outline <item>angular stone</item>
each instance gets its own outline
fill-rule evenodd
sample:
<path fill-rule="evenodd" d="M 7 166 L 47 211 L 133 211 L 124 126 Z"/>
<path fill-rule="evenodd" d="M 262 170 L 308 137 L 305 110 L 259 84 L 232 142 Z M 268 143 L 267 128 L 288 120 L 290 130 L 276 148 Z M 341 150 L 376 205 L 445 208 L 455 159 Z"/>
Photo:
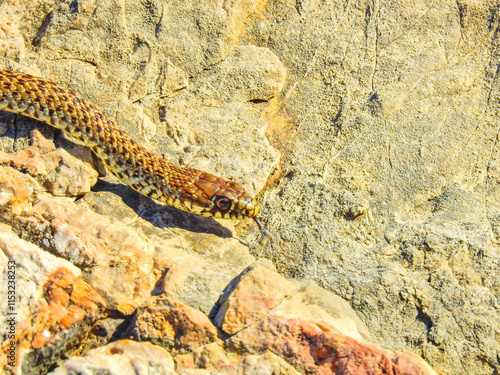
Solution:
<path fill-rule="evenodd" d="M 426 362 L 412 353 L 393 353 L 359 341 L 344 335 L 327 325 L 317 324 L 296 318 L 289 318 L 282 316 L 264 317 L 255 324 L 241 331 L 226 341 L 227 347 L 241 354 L 248 353 L 259 354 L 269 350 L 281 357 L 294 366 L 299 372 L 307 374 L 353 374 L 368 373 L 372 374 L 419 375 L 427 374 L 432 375 L 438 375 Z"/>
<path fill-rule="evenodd" d="M 140 343 L 129 340 L 120 340 L 88 352 L 82 357 L 73 357 L 65 361 L 64 363 L 49 374 L 54 375 L 68 375 L 76 373 L 83 373 L 96 375 L 105 373 L 111 375 L 127 375 L 131 374 L 146 375 L 150 374 L 165 375 L 176 375 L 174 367 L 174 363 L 170 354 L 162 348 L 148 343 Z"/>
<path fill-rule="evenodd" d="M 97 183 L 98 172 L 86 163 L 82 162 L 65 151 L 61 149 L 45 154 L 41 156 L 47 167 L 47 174 L 43 181 L 43 186 L 52 194 L 56 196 L 80 196 L 88 192 Z"/>
<path fill-rule="evenodd" d="M 10 332 L 6 314 L 1 318 L 2 336 L 7 339 L 0 344 L 0 366 L 24 374 L 39 374 L 45 371 L 68 351 L 75 349 L 94 323 L 102 317 L 106 306 L 103 300 L 90 285 L 80 277 L 80 271 L 67 261 L 57 258 L 36 246 L 18 238 L 6 225 L 0 223 L 0 262 L 5 270 L 10 269 L 14 278 L 15 284 L 13 305 L 7 306 L 7 299 L 2 299 L 2 311 L 13 311 L 16 324 L 15 329 Z M 10 367 L 7 355 L 14 351 L 15 365 Z M 7 284 L 9 278 L 5 277 L 2 281 L 2 290 L 11 290 Z M 9 332 L 13 333 L 13 337 L 7 334 Z"/>
<path fill-rule="evenodd" d="M 4 218 L 9 218 L 13 215 L 19 215 L 24 211 L 30 208 L 33 202 L 35 193 L 40 192 L 41 188 L 36 180 L 29 176 L 21 173 L 10 167 L 0 166 L 0 212 Z"/>
<path fill-rule="evenodd" d="M 370 337 L 370 333 L 346 301 L 337 296 L 323 289 L 312 283 L 301 284 L 284 278 L 266 263 L 260 260 L 246 269 L 232 281 L 222 294 L 218 302 L 214 323 L 225 332 L 232 335 L 256 322 L 266 316 L 271 315 L 285 316 L 326 322 L 339 331 L 354 338 L 362 340 Z"/>
<path fill-rule="evenodd" d="M 270 315 L 293 317 L 316 322 L 322 322 L 334 328 L 341 333 L 361 341 L 370 341 L 372 335 L 369 330 L 361 320 L 349 304 L 342 298 L 320 287 L 316 284 L 311 282 L 307 282 L 302 284 L 296 289 L 289 293 L 280 304 L 270 311 Z"/>
<path fill-rule="evenodd" d="M 254 263 L 243 271 L 237 278 L 232 281 L 222 294 L 218 302 L 218 310 L 213 322 L 225 332 L 231 335 L 252 324 L 268 314 L 271 309 L 281 302 L 285 295 L 297 287 L 297 283 L 288 280 L 274 271 L 258 263 Z"/>
<path fill-rule="evenodd" d="M 194 350 L 198 347 L 217 340 L 218 335 L 217 330 L 212 324 L 206 315 L 187 306 L 179 302 L 166 298 L 151 297 L 144 303 L 137 307 L 127 335 L 137 341 L 146 341 L 163 347 L 169 350 L 172 354 L 189 352 Z"/>
<path fill-rule="evenodd" d="M 2 163 L 8 164 L 17 169 L 28 173 L 35 178 L 50 192 L 54 195 L 63 196 L 79 196 L 90 191 L 90 189 L 97 181 L 98 173 L 87 163 L 81 161 L 62 149 L 55 149 L 53 142 L 44 138 L 39 131 L 34 130 L 32 140 L 32 145 L 28 148 L 11 155 L 1 157 Z"/>

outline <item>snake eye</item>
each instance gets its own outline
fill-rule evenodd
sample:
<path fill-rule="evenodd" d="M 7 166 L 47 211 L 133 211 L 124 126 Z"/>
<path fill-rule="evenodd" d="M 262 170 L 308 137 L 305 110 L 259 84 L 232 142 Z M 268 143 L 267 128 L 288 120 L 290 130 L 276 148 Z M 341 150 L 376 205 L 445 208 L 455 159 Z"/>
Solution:
<path fill-rule="evenodd" d="M 216 200 L 216 204 L 218 208 L 224 211 L 228 210 L 231 206 L 231 202 L 228 198 L 224 197 L 221 197 Z"/>

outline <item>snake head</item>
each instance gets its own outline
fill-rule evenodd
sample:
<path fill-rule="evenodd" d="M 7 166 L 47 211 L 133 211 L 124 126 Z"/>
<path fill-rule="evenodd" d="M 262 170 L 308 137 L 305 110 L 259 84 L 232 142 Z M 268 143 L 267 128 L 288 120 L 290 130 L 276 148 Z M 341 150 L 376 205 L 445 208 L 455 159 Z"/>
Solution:
<path fill-rule="evenodd" d="M 189 202 L 189 206 L 185 210 L 205 216 L 228 219 L 239 219 L 252 218 L 256 216 L 258 212 L 258 204 L 244 189 L 241 185 L 232 181 L 227 181 L 219 177 L 200 171 L 198 178 L 192 182 L 192 193 L 187 197 L 181 198 L 181 201 Z"/>

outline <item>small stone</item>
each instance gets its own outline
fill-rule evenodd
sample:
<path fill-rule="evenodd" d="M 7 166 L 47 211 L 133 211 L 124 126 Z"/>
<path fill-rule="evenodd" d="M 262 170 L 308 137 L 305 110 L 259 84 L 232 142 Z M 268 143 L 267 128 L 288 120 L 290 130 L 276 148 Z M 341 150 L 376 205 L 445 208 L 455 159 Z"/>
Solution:
<path fill-rule="evenodd" d="M 96 184 L 98 176 L 98 172 L 92 168 L 89 164 L 82 162 L 74 157 L 64 150 L 60 149 L 40 156 L 47 166 L 47 173 L 44 179 L 43 184 L 51 194 L 58 196 L 79 196 L 89 192 L 92 187 Z"/>
<path fill-rule="evenodd" d="M 129 329 L 128 335 L 138 341 L 146 341 L 159 345 L 168 349 L 173 353 L 184 353 L 189 352 L 203 345 L 217 340 L 217 330 L 212 324 L 206 315 L 187 306 L 177 301 L 166 298 L 151 297 L 136 309 L 133 320 Z"/>
<path fill-rule="evenodd" d="M 15 368 L 25 374 L 34 374 L 43 373 L 66 352 L 76 348 L 87 331 L 103 314 L 106 306 L 103 300 L 90 285 L 80 277 L 81 272 L 71 264 L 19 238 L 5 224 L 0 224 L 0 263 L 9 264 L 15 275 L 17 298 L 14 302 L 16 326 L 15 338 L 9 338 L 5 331 L 9 326 L 5 320 L 0 323 L 2 337 L 7 338 L 0 345 L 0 367 L 5 368 L 6 352 L 10 351 L 11 341 L 14 342 L 16 362 Z M 7 298 L 1 301 L 3 311 L 8 311 Z M 2 278 L 2 289 L 7 290 L 7 278 Z"/>
<path fill-rule="evenodd" d="M 160 375 L 176 375 L 174 368 L 174 363 L 170 354 L 162 348 L 148 343 L 140 343 L 129 340 L 120 340 L 88 352 L 82 357 L 73 357 L 65 361 L 64 363 L 49 374 L 54 375 L 68 375 L 78 373 L 120 375 L 136 374 L 141 375 L 151 374 Z"/>
<path fill-rule="evenodd" d="M 334 329 L 323 324 L 317 324 L 297 318 L 289 318 L 282 316 L 264 317 L 257 323 L 241 331 L 226 341 L 227 347 L 241 354 L 246 353 L 259 354 L 269 350 L 284 359 L 296 368 L 300 373 L 313 374 L 361 374 L 365 373 L 376 374 L 402 374 L 437 375 L 418 355 L 396 354 L 379 348 L 373 345 L 364 343 L 342 334 Z"/>
<path fill-rule="evenodd" d="M 0 166 L 0 211 L 2 211 L 4 217 L 8 218 L 14 215 L 19 215 L 30 207 L 30 203 L 34 198 L 35 193 L 39 192 L 41 188 L 36 180 L 27 175 L 21 173 L 10 167 Z"/>
<path fill-rule="evenodd" d="M 269 311 L 282 301 L 285 295 L 295 288 L 297 284 L 288 280 L 274 271 L 258 263 L 254 263 L 243 271 L 226 289 L 222 294 L 218 304 L 218 310 L 213 322 L 225 332 L 229 334 L 234 334 L 244 328 L 252 324 L 256 321 L 267 315 Z"/>

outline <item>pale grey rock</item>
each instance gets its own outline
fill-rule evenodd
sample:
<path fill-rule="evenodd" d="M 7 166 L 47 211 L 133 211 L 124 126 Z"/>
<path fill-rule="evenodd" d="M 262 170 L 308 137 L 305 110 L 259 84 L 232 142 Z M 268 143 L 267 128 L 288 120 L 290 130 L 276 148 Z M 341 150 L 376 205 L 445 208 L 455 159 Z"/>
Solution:
<path fill-rule="evenodd" d="M 168 375 L 176 375 L 173 359 L 169 353 L 162 348 L 148 343 L 139 343 L 129 340 L 120 340 L 97 349 L 91 350 L 83 357 L 73 357 L 67 360 L 59 367 L 48 374 L 55 375 L 68 375 L 77 373 L 94 374 L 96 375 L 104 373 L 112 375 L 131 374 L 145 375 L 149 374 Z"/>
<path fill-rule="evenodd" d="M 232 369 L 228 370 L 225 374 L 257 375 L 297 375 L 300 373 L 284 360 L 273 353 L 269 351 L 261 355 L 250 355 L 246 356 Z"/>
<path fill-rule="evenodd" d="M 275 54 L 269 48 L 258 47 L 249 45 L 236 47 L 228 57 L 213 69 L 215 74 L 211 75 L 204 84 L 212 86 L 219 100 L 226 102 L 267 101 L 279 95 L 284 87 L 286 76 L 286 71 L 284 66 Z"/>

